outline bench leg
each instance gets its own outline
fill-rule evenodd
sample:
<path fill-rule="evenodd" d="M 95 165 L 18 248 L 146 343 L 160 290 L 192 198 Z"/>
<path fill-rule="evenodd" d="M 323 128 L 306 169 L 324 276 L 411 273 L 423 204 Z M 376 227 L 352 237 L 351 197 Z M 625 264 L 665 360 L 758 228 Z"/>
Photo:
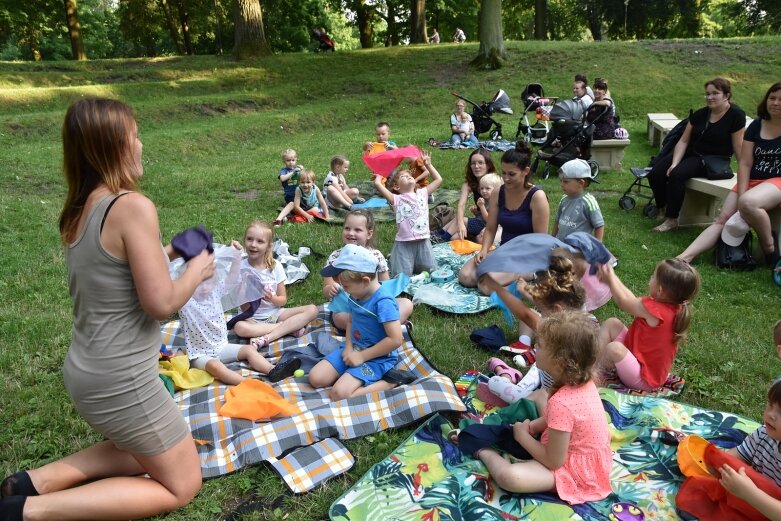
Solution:
<path fill-rule="evenodd" d="M 679 226 L 683 226 L 706 225 L 712 223 L 719 213 L 721 205 L 723 201 L 717 197 L 687 188 L 686 191 L 684 201 L 678 220 Z"/>

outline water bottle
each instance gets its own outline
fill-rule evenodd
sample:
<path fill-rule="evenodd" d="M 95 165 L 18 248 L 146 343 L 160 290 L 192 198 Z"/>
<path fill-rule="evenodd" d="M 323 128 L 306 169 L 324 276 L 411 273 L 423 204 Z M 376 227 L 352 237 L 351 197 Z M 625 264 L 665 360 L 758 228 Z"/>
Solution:
<path fill-rule="evenodd" d="M 412 276 L 410 279 L 411 282 L 427 282 L 430 277 L 429 273 L 425 271 L 417 275 Z"/>

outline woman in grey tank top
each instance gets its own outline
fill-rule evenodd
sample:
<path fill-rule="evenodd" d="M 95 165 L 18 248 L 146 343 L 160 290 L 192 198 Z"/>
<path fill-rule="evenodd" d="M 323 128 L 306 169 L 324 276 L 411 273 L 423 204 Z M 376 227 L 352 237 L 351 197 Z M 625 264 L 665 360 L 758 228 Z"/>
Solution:
<path fill-rule="evenodd" d="M 173 282 L 168 274 L 166 252 L 161 245 L 157 212 L 151 200 L 133 190 L 144 169 L 141 164 L 142 149 L 132 108 L 116 100 L 90 98 L 77 101 L 66 112 L 63 128 L 64 171 L 69 190 L 60 219 L 60 232 L 66 251 L 69 289 L 73 303 L 72 339 L 63 368 L 64 383 L 80 416 L 107 440 L 42 467 L 7 477 L 0 485 L 0 519 L 33 519 L 137 519 L 173 510 L 187 504 L 201 487 L 200 461 L 188 426 L 158 376 L 157 360 L 160 343 L 160 321 L 179 309 L 191 296 L 198 284 L 213 275 L 213 257 L 205 252 L 189 261 L 184 275 Z"/>

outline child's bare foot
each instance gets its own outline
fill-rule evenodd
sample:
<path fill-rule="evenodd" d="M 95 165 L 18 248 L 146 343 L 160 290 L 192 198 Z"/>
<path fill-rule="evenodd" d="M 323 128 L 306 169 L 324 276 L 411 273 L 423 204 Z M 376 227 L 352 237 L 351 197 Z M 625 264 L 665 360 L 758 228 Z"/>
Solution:
<path fill-rule="evenodd" d="M 293 336 L 296 337 L 300 337 L 305 335 L 306 333 L 306 329 L 304 326 L 293 333 Z"/>

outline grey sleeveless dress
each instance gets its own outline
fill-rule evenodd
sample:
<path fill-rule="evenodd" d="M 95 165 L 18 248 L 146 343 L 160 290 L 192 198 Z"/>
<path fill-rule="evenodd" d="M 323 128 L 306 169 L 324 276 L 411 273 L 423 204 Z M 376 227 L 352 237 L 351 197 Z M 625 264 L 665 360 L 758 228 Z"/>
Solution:
<path fill-rule="evenodd" d="M 161 340 L 159 323 L 145 313 L 140 304 L 128 261 L 115 258 L 105 251 L 100 242 L 100 228 L 110 204 L 117 196 L 109 195 L 94 206 L 87 219 L 81 236 L 66 248 L 69 287 L 72 300 L 74 318 L 71 343 L 63 367 L 64 383 L 80 415 L 97 431 L 113 442 L 120 449 L 147 456 L 163 453 L 181 440 L 190 431 L 179 410 L 158 376 L 158 357 Z"/>

